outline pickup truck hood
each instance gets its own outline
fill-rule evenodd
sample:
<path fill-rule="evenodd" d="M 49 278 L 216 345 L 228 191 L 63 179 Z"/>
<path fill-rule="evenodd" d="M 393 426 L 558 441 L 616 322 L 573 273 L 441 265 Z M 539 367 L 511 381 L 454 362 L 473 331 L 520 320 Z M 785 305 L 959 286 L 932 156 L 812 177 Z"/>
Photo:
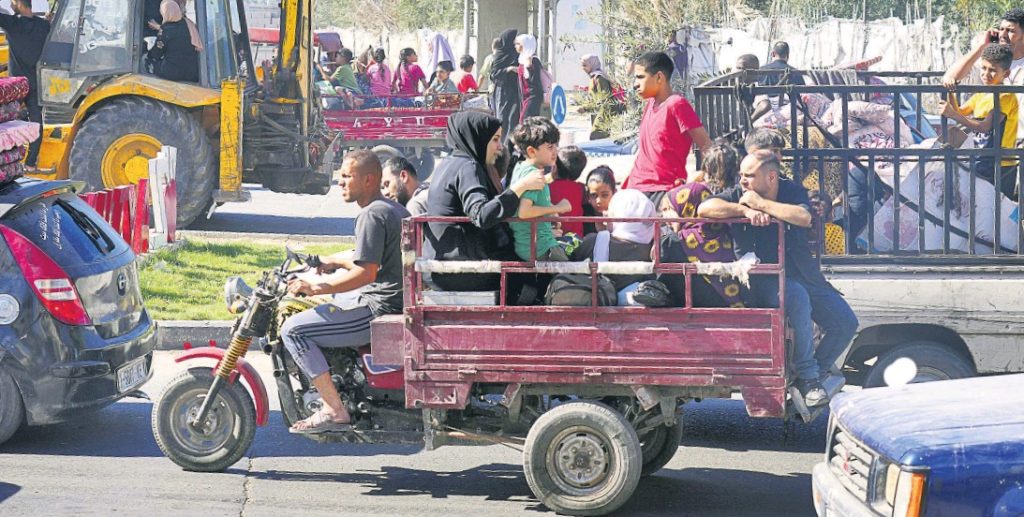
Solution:
<path fill-rule="evenodd" d="M 879 388 L 839 394 L 830 405 L 833 417 L 849 433 L 875 451 L 893 460 L 912 462 L 927 452 L 956 446 L 961 448 L 974 445 L 1003 443 L 1009 441 L 1024 441 L 1024 374 L 1017 374 L 907 385 L 896 388 Z"/>

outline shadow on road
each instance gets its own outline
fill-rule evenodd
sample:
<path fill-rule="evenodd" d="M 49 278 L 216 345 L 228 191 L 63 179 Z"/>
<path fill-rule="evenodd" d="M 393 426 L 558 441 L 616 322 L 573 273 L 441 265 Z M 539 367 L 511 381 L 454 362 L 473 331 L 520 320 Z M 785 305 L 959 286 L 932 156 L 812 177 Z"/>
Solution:
<path fill-rule="evenodd" d="M 147 402 L 120 402 L 99 412 L 85 415 L 73 421 L 21 430 L 7 442 L 0 446 L 0 454 L 20 454 L 68 456 L 113 457 L 163 457 L 154 439 L 150 423 L 152 404 Z M 290 434 L 284 425 L 281 413 L 273 410 L 267 426 L 258 429 L 253 447 L 249 452 L 253 457 L 303 457 L 410 455 L 422 450 L 421 446 L 381 444 L 318 443 L 304 437 Z"/>
<path fill-rule="evenodd" d="M 354 218 L 340 217 L 320 217 L 313 219 L 306 217 L 274 215 L 268 214 L 217 213 L 210 219 L 201 218 L 189 226 L 189 230 L 219 231 L 300 235 L 354 236 L 355 222 Z"/>
<path fill-rule="evenodd" d="M 0 503 L 1 503 L 15 494 L 21 490 L 20 486 L 8 483 L 0 482 Z"/>
<path fill-rule="evenodd" d="M 789 516 L 812 515 L 810 475 L 802 473 L 779 475 L 739 470 L 707 468 L 690 468 L 681 470 L 664 469 L 655 475 L 642 479 L 633 497 L 617 514 L 624 515 L 706 515 L 752 516 L 781 515 Z M 526 482 L 521 466 L 517 464 L 493 463 L 455 472 L 439 472 L 384 465 L 381 470 L 365 470 L 352 473 L 307 472 L 278 470 L 250 471 L 248 476 L 265 481 L 335 483 L 355 484 L 367 488 L 363 495 L 376 496 L 429 496 L 435 499 L 454 497 L 475 497 L 483 501 L 517 501 L 534 503 L 524 509 L 536 512 L 551 513 L 532 494 Z M 764 508 L 773 508 L 772 512 L 766 513 Z"/>
<path fill-rule="evenodd" d="M 653 476 L 642 479 L 632 499 L 617 513 L 623 515 L 641 515 L 758 516 L 792 516 L 813 515 L 810 474 L 794 473 L 787 475 L 778 475 L 754 471 L 712 468 L 689 468 L 681 470 L 663 469 Z"/>
<path fill-rule="evenodd" d="M 828 412 L 824 412 L 812 423 L 793 422 L 788 424 L 780 419 L 764 418 L 752 418 L 746 415 L 743 400 L 705 400 L 699 403 L 692 402 L 685 405 L 683 414 L 684 426 L 683 446 L 698 446 L 736 451 L 756 450 L 815 453 L 824 451 L 827 430 Z"/>
<path fill-rule="evenodd" d="M 362 485 L 367 489 L 364 495 L 381 496 L 411 496 L 428 495 L 435 499 L 456 496 L 478 497 L 482 500 L 495 501 L 519 500 L 524 501 L 535 500 L 525 480 L 521 465 L 494 463 L 455 472 L 439 472 L 384 465 L 380 470 L 365 470 L 349 473 L 304 472 L 275 470 L 259 471 L 250 471 L 249 476 L 259 480 L 298 482 L 331 482 Z"/>

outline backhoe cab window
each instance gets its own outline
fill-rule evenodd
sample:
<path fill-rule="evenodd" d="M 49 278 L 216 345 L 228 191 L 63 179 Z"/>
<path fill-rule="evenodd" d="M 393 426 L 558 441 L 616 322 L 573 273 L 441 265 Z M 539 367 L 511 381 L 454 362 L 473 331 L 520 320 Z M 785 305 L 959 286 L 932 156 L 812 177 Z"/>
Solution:
<path fill-rule="evenodd" d="M 76 37 L 78 33 L 79 15 L 81 11 L 81 0 L 72 0 L 64 4 L 58 11 L 52 27 L 49 39 L 44 49 L 41 61 L 45 64 L 64 68 L 70 66 Z"/>
<path fill-rule="evenodd" d="M 237 58 L 233 38 L 235 27 L 227 0 L 199 0 L 202 4 L 206 22 L 200 25 L 205 28 L 206 34 L 204 40 L 208 48 L 204 52 L 208 80 L 212 87 L 218 87 L 221 81 L 238 74 Z"/>
<path fill-rule="evenodd" d="M 72 61 L 72 76 L 95 75 L 126 72 L 131 70 L 134 27 L 133 9 L 126 9 L 125 0 L 83 0 L 79 20 L 79 28 Z M 129 0 L 130 6 L 136 2 Z"/>

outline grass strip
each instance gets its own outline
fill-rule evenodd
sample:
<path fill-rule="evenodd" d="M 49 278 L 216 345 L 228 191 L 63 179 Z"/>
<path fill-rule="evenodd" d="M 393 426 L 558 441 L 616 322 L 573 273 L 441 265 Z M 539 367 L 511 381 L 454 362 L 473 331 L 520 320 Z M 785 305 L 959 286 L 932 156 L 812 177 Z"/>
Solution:
<path fill-rule="evenodd" d="M 139 270 L 140 283 L 146 306 L 153 318 L 160 320 L 229 320 L 234 318 L 226 309 L 223 298 L 223 284 L 228 277 L 239 276 L 254 287 L 264 271 L 277 267 L 285 257 L 284 245 L 264 243 L 212 241 L 189 239 L 176 248 L 156 251 Z M 290 245 L 297 251 L 326 255 L 353 248 L 348 243 Z"/>

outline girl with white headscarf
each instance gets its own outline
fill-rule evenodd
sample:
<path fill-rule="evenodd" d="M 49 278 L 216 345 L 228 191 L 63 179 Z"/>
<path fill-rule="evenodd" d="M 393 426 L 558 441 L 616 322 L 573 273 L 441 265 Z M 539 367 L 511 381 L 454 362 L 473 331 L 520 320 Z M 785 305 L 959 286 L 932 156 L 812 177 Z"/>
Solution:
<path fill-rule="evenodd" d="M 610 235 L 604 231 L 587 235 L 569 259 L 573 261 L 594 260 L 595 256 L 612 262 L 625 261 L 651 261 L 651 252 L 654 234 L 654 223 L 612 222 Z M 608 217 L 619 218 L 653 218 L 657 216 L 655 206 L 642 192 L 630 189 L 616 191 L 609 205 Z M 653 275 L 608 275 L 617 291 L 637 282 L 653 279 Z M 607 251 L 597 248 L 607 246 Z"/>
<path fill-rule="evenodd" d="M 656 217 L 657 213 L 654 204 L 643 192 L 632 189 L 624 189 L 619 191 L 613 196 L 609 206 L 608 216 L 614 218 L 629 218 Z M 638 244 L 650 244 L 654 237 L 654 223 L 630 222 L 613 222 L 611 233 L 613 238 Z"/>
<path fill-rule="evenodd" d="M 528 34 L 519 34 L 515 40 L 515 49 L 519 53 L 518 62 L 518 68 L 522 93 L 522 111 L 520 122 L 527 117 L 539 116 L 544 99 L 543 85 L 541 79 L 541 72 L 542 64 L 536 56 L 537 48 L 536 38 Z"/>

